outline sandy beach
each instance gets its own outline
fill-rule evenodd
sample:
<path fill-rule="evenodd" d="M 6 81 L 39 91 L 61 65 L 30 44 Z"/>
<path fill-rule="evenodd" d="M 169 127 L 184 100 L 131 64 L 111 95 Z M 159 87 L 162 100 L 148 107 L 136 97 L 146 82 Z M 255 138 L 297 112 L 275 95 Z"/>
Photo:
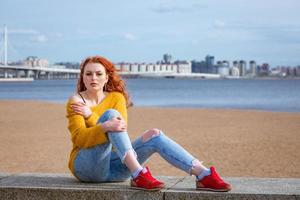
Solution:
<path fill-rule="evenodd" d="M 215 165 L 222 176 L 245 177 L 287 177 L 300 178 L 300 113 L 286 113 L 238 110 L 202 109 L 187 109 L 135 107 L 129 109 L 129 133 L 132 141 L 147 129 L 152 128 L 159 128 L 166 134 L 184 147 L 208 166 Z M 2 101 L 0 103 L 0 172 L 16 173 L 21 172 L 69 173 L 67 165 L 71 144 L 65 116 L 65 104 L 60 104 L 30 101 Z M 154 155 L 147 165 L 151 168 L 154 175 L 168 175 L 185 176 L 186 174 L 171 166 L 158 155 Z"/>

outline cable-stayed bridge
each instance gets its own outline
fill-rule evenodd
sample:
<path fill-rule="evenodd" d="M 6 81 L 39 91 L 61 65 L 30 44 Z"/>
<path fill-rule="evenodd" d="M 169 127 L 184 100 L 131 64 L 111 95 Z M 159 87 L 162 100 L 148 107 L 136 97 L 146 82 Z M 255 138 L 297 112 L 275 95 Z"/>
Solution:
<path fill-rule="evenodd" d="M 22 64 L 20 65 L 12 65 L 8 64 L 8 45 L 7 28 L 8 27 L 4 26 L 3 37 L 3 59 L 2 63 L 0 60 L 0 78 L 27 78 L 42 79 L 63 78 L 77 78 L 80 72 L 79 69 L 71 69 L 65 68 L 65 66 L 56 65 L 48 66 L 42 66 L 34 65 L 30 66 Z"/>
<path fill-rule="evenodd" d="M 61 79 L 66 78 L 64 79 L 73 78 L 78 78 L 80 72 L 79 69 L 72 69 L 62 68 L 62 66 L 52 66 L 48 67 L 34 66 L 36 67 L 21 65 L 0 65 L 0 77 L 5 78 L 10 78 L 14 77 L 19 78 L 28 78 L 32 77 L 35 79 Z"/>

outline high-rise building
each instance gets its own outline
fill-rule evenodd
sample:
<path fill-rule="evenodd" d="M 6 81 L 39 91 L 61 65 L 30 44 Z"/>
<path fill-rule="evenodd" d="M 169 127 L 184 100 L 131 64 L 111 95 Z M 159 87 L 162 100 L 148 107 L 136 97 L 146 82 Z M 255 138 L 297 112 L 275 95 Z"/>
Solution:
<path fill-rule="evenodd" d="M 168 64 L 170 64 L 172 60 L 172 56 L 169 54 L 164 54 L 163 57 L 163 63 Z"/>
<path fill-rule="evenodd" d="M 252 59 L 249 63 L 250 73 L 251 76 L 256 76 L 257 74 L 257 66 L 255 61 L 253 60 Z"/>
<path fill-rule="evenodd" d="M 239 77 L 240 74 L 239 69 L 238 67 L 232 66 L 231 68 L 230 66 L 230 71 L 229 72 L 231 76 L 235 77 Z"/>
<path fill-rule="evenodd" d="M 214 69 L 214 56 L 207 55 L 205 58 L 206 65 L 207 69 L 207 73 L 213 73 L 217 70 Z"/>
<path fill-rule="evenodd" d="M 206 62 L 202 61 L 198 62 L 198 61 L 193 60 L 191 64 L 192 66 L 192 73 L 208 73 L 208 68 L 207 70 Z"/>
<path fill-rule="evenodd" d="M 233 67 L 238 67 L 238 61 L 233 61 Z"/>
<path fill-rule="evenodd" d="M 222 63 L 224 65 L 226 65 L 229 69 L 230 65 L 229 61 L 225 60 L 223 60 Z"/>
<path fill-rule="evenodd" d="M 226 61 L 218 61 L 216 66 L 215 66 L 217 70 L 217 75 L 218 73 L 221 77 L 225 77 L 229 76 L 229 69 L 228 62 Z"/>
<path fill-rule="evenodd" d="M 296 75 L 299 76 L 300 76 L 300 66 L 297 66 L 296 69 Z"/>
<path fill-rule="evenodd" d="M 238 66 L 240 74 L 240 76 L 245 76 L 246 74 L 246 69 L 247 71 L 246 66 L 246 61 L 242 60 L 240 60 Z"/>
<path fill-rule="evenodd" d="M 269 73 L 269 64 L 267 63 L 263 63 L 262 65 L 258 67 L 258 74 L 261 76 L 267 76 Z"/>

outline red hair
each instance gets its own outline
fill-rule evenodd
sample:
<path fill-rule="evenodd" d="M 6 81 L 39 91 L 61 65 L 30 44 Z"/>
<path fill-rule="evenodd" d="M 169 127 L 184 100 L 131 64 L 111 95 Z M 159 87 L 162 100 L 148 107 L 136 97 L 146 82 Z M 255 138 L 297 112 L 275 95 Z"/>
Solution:
<path fill-rule="evenodd" d="M 126 100 L 127 107 L 133 106 L 132 105 L 132 103 L 129 97 L 128 93 L 126 89 L 126 85 L 124 81 L 119 75 L 114 65 L 110 61 L 103 57 L 99 56 L 91 56 L 93 57 L 88 57 L 81 63 L 80 68 L 80 78 L 78 79 L 77 88 L 77 92 L 81 92 L 86 90 L 86 88 L 83 81 L 83 77 L 85 66 L 89 63 L 98 63 L 102 65 L 105 69 L 108 76 L 108 81 L 103 89 L 103 91 L 108 92 L 118 92 L 122 93 Z"/>

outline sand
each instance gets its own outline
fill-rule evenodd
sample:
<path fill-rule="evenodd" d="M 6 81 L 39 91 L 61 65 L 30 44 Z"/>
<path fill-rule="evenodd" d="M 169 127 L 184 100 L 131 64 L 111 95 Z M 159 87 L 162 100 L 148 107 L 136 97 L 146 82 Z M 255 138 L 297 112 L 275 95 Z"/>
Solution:
<path fill-rule="evenodd" d="M 300 113 L 267 112 L 259 111 L 208 109 L 187 109 L 135 107 L 129 109 L 129 133 L 132 141 L 147 129 L 152 128 L 158 128 L 185 148 L 195 156 L 204 162 L 206 166 L 214 165 L 222 176 L 241 177 L 287 177 L 300 178 Z M 67 120 L 65 116 L 65 104 L 60 104 L 30 101 L 7 101 L 1 100 L 0 105 L 0 172 L 16 173 L 27 172 L 60 173 L 70 173 L 67 165 L 71 146 L 70 135 L 67 129 Z M 168 175 L 185 176 L 185 173 L 171 166 L 158 155 L 154 155 L 147 164 L 155 175 Z"/>

